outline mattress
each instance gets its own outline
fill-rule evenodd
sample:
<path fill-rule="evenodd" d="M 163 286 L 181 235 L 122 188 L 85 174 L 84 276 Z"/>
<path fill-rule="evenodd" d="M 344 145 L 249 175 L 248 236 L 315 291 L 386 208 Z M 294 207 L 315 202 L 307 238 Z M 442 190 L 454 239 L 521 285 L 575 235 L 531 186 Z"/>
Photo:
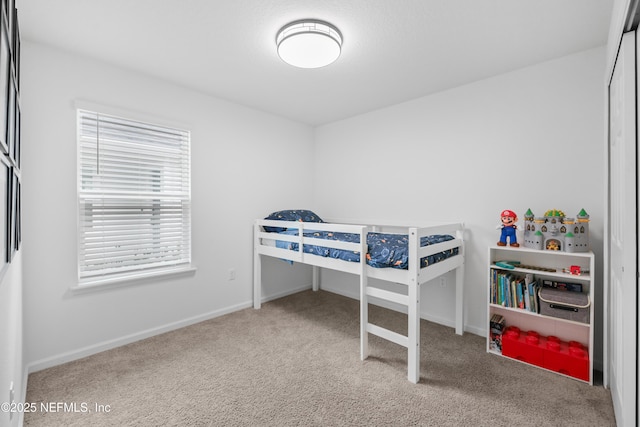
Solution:
<path fill-rule="evenodd" d="M 366 255 L 368 265 L 377 268 L 385 268 L 408 269 L 409 250 L 408 245 L 408 235 L 402 234 L 370 232 L 367 236 L 368 251 Z M 340 259 L 351 262 L 360 262 L 360 253 L 356 251 L 349 251 L 321 246 L 305 244 L 303 248 L 303 252 L 320 256 Z M 360 234 L 319 231 L 304 232 L 304 236 L 319 239 L 349 242 L 354 243 L 360 243 Z M 422 268 L 458 254 L 458 247 L 424 257 L 420 261 L 420 267 Z M 420 246 L 425 246 L 455 239 L 450 235 L 431 235 L 420 238 Z M 299 244 L 295 242 L 282 241 L 275 239 L 276 247 L 295 251 L 299 250 Z M 298 230 L 288 229 L 277 234 L 298 235 Z"/>

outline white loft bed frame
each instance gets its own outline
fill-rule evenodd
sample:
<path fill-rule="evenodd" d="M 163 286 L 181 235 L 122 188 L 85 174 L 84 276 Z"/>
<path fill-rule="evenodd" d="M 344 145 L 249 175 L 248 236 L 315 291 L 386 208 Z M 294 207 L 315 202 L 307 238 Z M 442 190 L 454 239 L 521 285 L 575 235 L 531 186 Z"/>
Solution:
<path fill-rule="evenodd" d="M 320 267 L 355 274 L 360 277 L 360 315 L 361 359 L 365 360 L 369 356 L 368 341 L 368 332 L 408 348 L 408 380 L 416 384 L 420 377 L 420 286 L 454 269 L 456 278 L 455 333 L 462 336 L 464 324 L 463 295 L 464 259 L 463 223 L 440 224 L 435 226 L 415 227 L 358 225 L 339 223 L 311 223 L 268 220 L 258 219 L 254 225 L 254 308 L 259 309 L 262 301 L 261 288 L 261 255 L 269 256 L 313 266 L 312 287 L 315 292 L 319 289 L 318 271 Z M 370 232 L 383 232 L 407 234 L 409 239 L 409 258 L 407 270 L 388 268 L 374 268 L 366 264 L 367 242 L 366 236 Z M 408 337 L 368 322 L 368 297 L 377 298 L 406 306 L 408 315 Z M 303 245 L 319 245 L 325 247 L 360 252 L 360 263 L 352 262 L 310 254 L 303 252 Z M 304 237 L 304 230 L 314 230 L 360 234 L 360 243 L 352 243 Z M 367 285 L 369 277 L 397 283 L 407 286 L 406 294 L 393 292 Z M 420 259 L 456 247 L 460 248 L 458 254 L 426 267 L 420 269 Z M 435 234 L 448 234 L 454 236 L 452 240 L 420 247 L 420 238 Z M 297 235 L 287 235 L 265 232 L 263 226 L 299 229 Z M 274 247 L 276 240 L 294 242 L 299 244 L 297 251 Z"/>

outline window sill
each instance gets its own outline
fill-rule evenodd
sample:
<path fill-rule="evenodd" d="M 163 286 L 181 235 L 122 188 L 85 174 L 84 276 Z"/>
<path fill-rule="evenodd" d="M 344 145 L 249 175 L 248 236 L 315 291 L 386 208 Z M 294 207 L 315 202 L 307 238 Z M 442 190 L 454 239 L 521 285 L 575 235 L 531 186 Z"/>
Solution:
<path fill-rule="evenodd" d="M 152 271 L 138 272 L 130 273 L 104 278 L 95 278 L 82 280 L 76 285 L 71 287 L 70 290 L 75 293 L 87 292 L 97 290 L 127 286 L 136 282 L 141 282 L 148 279 L 163 277 L 163 278 L 193 273 L 198 269 L 194 265 L 189 264 L 168 269 L 164 269 Z"/>

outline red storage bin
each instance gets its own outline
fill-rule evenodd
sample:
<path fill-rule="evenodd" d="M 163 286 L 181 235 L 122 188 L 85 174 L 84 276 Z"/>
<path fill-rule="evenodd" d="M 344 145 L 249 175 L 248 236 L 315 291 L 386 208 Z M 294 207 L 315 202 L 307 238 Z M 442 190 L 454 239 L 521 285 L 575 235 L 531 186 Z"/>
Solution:
<path fill-rule="evenodd" d="M 502 355 L 585 381 L 590 381 L 590 367 L 588 349 L 576 341 L 566 342 L 561 340 L 554 336 L 544 337 L 533 331 L 525 332 L 514 326 L 510 326 L 505 329 L 502 336 Z"/>
<path fill-rule="evenodd" d="M 538 366 L 543 366 L 544 360 L 544 353 L 546 345 L 546 339 L 534 331 L 522 332 L 518 327 L 508 327 L 503 334 L 502 339 L 502 354 L 507 357 L 513 358 L 524 362 Z"/>
<path fill-rule="evenodd" d="M 544 355 L 544 368 L 586 381 L 590 380 L 589 363 L 589 358 L 587 349 L 580 343 L 573 341 L 567 343 L 558 339 L 557 337 L 550 336 L 547 340 Z"/>

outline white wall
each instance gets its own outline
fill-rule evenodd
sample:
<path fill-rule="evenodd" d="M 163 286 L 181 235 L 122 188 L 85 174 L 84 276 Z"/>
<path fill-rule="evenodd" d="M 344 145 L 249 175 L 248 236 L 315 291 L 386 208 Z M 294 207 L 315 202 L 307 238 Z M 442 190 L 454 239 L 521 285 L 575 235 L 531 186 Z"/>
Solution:
<path fill-rule="evenodd" d="M 316 132 L 316 154 L 315 203 L 319 215 L 340 218 L 370 218 L 404 220 L 416 222 L 427 220 L 462 220 L 467 228 L 465 291 L 466 330 L 483 335 L 486 328 L 487 247 L 498 242 L 499 211 L 510 208 L 522 216 L 529 207 L 539 216 L 549 209 L 562 209 L 569 215 L 576 215 L 582 207 L 591 215 L 591 245 L 601 266 L 603 231 L 603 170 L 602 147 L 604 111 L 603 88 L 605 48 L 597 48 L 366 114 L 318 128 Z M 454 287 L 450 279 L 445 289 L 435 284 L 423 289 L 422 309 L 426 318 L 448 325 L 454 325 Z M 348 276 L 323 272 L 323 287 L 343 293 L 357 296 L 356 281 Z M 596 285 L 601 288 L 603 274 L 598 267 Z M 601 319 L 601 304 L 598 308 L 598 323 Z M 602 358 L 598 348 L 595 356 Z"/>
<path fill-rule="evenodd" d="M 312 208 L 323 217 L 407 220 L 461 220 L 467 225 L 467 265 L 465 283 L 467 331 L 483 335 L 486 321 L 486 248 L 498 240 L 498 213 L 507 207 L 521 214 L 531 207 L 538 214 L 555 207 L 574 215 L 583 207 L 591 214 L 592 245 L 601 266 L 603 201 L 603 166 L 602 161 L 604 48 L 595 49 L 366 114 L 315 129 L 137 74 L 25 41 L 23 45 L 23 133 L 25 354 L 33 371 L 171 328 L 247 306 L 251 303 L 251 220 L 282 208 Z M 93 292 L 73 293 L 68 289 L 76 284 L 76 169 L 75 114 L 73 103 L 76 98 L 187 124 L 192 129 L 193 205 L 193 259 L 198 269 L 195 274 Z M 272 296 L 309 285 L 309 270 L 268 259 L 264 267 L 265 294 Z M 424 317 L 453 326 L 453 285 L 445 287 L 427 286 L 422 299 Z M 357 295 L 355 278 L 331 272 L 323 272 L 323 287 L 342 293 Z M 237 280 L 227 281 L 228 269 L 237 269 Z M 603 275 L 597 271 L 597 285 Z"/>
<path fill-rule="evenodd" d="M 40 369 L 165 330 L 248 306 L 252 300 L 252 220 L 284 207 L 304 207 L 312 205 L 310 165 L 313 157 L 313 131 L 311 127 L 204 95 L 139 74 L 35 44 L 24 42 L 22 48 L 22 80 L 24 254 L 25 354 L 32 371 Z M 195 273 L 172 278 L 148 280 L 134 285 L 80 293 L 69 291 L 77 283 L 76 256 L 76 120 L 73 102 L 79 99 L 188 125 L 192 133 L 192 186 L 193 262 L 198 269 Z M 308 268 L 270 269 L 267 265 L 266 292 L 273 295 L 296 286 L 311 286 Z M 228 281 L 228 271 L 233 268 L 238 273 L 235 281 Z M 289 189 L 282 191 L 285 181 Z"/>
<path fill-rule="evenodd" d="M 24 373 L 23 350 L 23 325 L 22 268 L 22 251 L 18 251 L 12 261 L 0 275 L 0 403 L 10 402 L 10 387 L 13 386 L 15 402 L 22 402 L 26 391 L 26 377 Z M 20 418 L 18 413 L 11 414 L 5 411 L 0 411 L 0 426 L 17 426 Z"/>

